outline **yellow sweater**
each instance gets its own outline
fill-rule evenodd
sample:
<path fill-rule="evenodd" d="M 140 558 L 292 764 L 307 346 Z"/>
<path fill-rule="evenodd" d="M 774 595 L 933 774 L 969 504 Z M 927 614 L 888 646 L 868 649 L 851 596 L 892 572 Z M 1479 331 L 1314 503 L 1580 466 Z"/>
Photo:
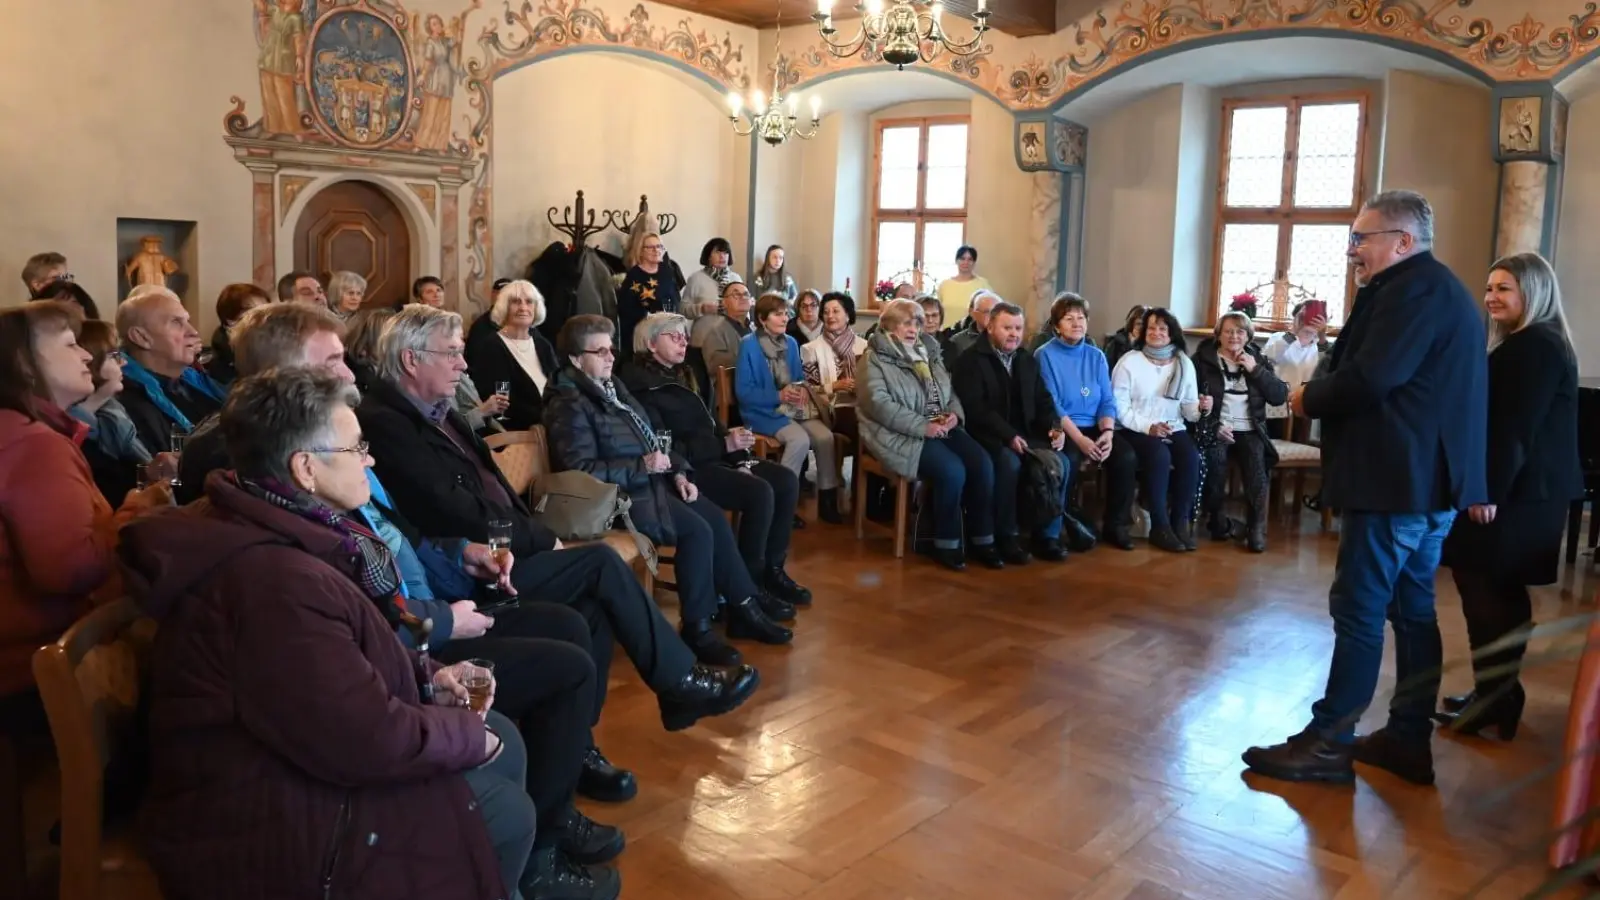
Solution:
<path fill-rule="evenodd" d="M 967 316 L 972 295 L 981 290 L 991 289 L 986 279 L 981 276 L 975 276 L 972 280 L 964 282 L 948 279 L 940 282 L 937 288 L 937 295 L 943 310 L 943 327 L 948 328 L 954 326 Z"/>

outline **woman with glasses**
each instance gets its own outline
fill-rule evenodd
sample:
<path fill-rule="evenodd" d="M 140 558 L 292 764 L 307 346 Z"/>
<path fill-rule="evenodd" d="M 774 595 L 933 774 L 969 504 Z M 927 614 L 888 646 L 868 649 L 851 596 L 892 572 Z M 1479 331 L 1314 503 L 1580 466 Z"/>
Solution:
<path fill-rule="evenodd" d="M 961 425 L 965 412 L 953 389 L 937 341 L 924 332 L 924 313 L 916 301 L 898 300 L 885 305 L 880 315 L 880 329 L 869 341 L 857 396 L 860 434 L 864 445 L 889 471 L 906 478 L 924 480 L 931 489 L 935 536 L 932 556 L 941 564 L 956 571 L 964 570 L 967 556 L 992 569 L 1005 568 L 995 544 L 994 476 L 992 458 Z M 967 553 L 962 553 L 963 530 L 968 537 Z"/>
<path fill-rule="evenodd" d="M 772 622 L 761 605 L 762 593 L 741 560 L 739 548 L 723 510 L 702 495 L 690 476 L 694 469 L 674 440 L 671 446 L 652 424 L 647 410 L 613 374 L 615 359 L 612 322 L 604 317 L 584 314 L 572 317 L 563 326 L 556 343 L 563 365 L 547 388 L 544 424 L 548 431 L 552 469 L 581 471 L 620 488 L 632 499 L 631 517 L 636 527 L 658 545 L 675 547 L 674 568 L 679 587 L 682 638 L 703 664 L 718 666 L 739 666 L 742 656 L 711 631 L 719 595 L 725 599 L 728 637 L 772 644 L 789 643 L 793 632 Z"/>
<path fill-rule="evenodd" d="M 1118 426 L 1115 439 L 1129 443 L 1138 459 L 1142 484 L 1151 519 L 1150 544 L 1173 553 L 1197 550 L 1193 527 L 1200 473 L 1199 451 L 1185 424 L 1196 422 L 1212 407 L 1212 397 L 1199 392 L 1195 367 L 1188 355 L 1181 326 L 1175 315 L 1163 308 L 1152 308 L 1144 315 L 1142 335 L 1111 373 Z M 1121 511 L 1107 516 L 1117 522 L 1129 522 L 1129 516 Z M 1126 535 L 1118 534 L 1109 539 L 1113 544 L 1126 543 Z"/>
<path fill-rule="evenodd" d="M 625 356 L 631 353 L 633 331 L 647 315 L 657 312 L 678 312 L 680 305 L 680 290 L 676 275 L 665 263 L 666 251 L 660 234 L 646 230 L 638 244 L 638 257 L 627 271 L 617 293 L 617 309 L 620 331 L 621 349 Z"/>
<path fill-rule="evenodd" d="M 157 458 L 139 439 L 134 424 L 115 397 L 122 389 L 122 354 L 117 348 L 117 335 L 112 324 L 90 319 L 82 324 L 78 345 L 91 354 L 90 367 L 95 391 L 69 409 L 72 415 L 89 426 L 89 432 L 81 448 L 94 474 L 95 482 L 109 503 L 119 506 L 130 490 L 138 486 L 140 467 L 156 461 L 158 465 L 146 471 L 153 477 L 169 478 L 176 469 L 176 457 L 164 452 Z"/>
<path fill-rule="evenodd" d="M 1443 547 L 1442 565 L 1450 567 L 1461 599 L 1471 647 L 1475 686 L 1469 695 L 1445 698 L 1438 719 L 1451 725 L 1455 733 L 1476 736 L 1491 729 L 1506 741 L 1515 736 L 1525 701 L 1519 671 L 1534 613 L 1527 586 L 1556 583 L 1568 505 L 1583 494 L 1584 484 L 1578 449 L 1578 367 L 1554 270 L 1539 254 L 1521 253 L 1495 261 L 1488 276 L 1483 302 L 1489 320 L 1487 473 L 1490 503 L 1471 506 L 1456 519 Z"/>
<path fill-rule="evenodd" d="M 819 337 L 823 329 L 821 310 L 822 297 L 818 291 L 809 288 L 800 292 L 795 304 L 794 314 L 787 327 L 787 332 L 799 345 L 803 346 Z"/>
<path fill-rule="evenodd" d="M 1213 336 L 1201 343 L 1193 357 L 1201 393 L 1212 398 L 1211 410 L 1201 418 L 1200 427 L 1207 432 L 1208 445 L 1203 451 L 1205 470 L 1202 505 L 1207 517 L 1207 529 L 1212 540 L 1223 541 L 1243 536 L 1251 553 L 1265 552 L 1271 471 L 1279 457 L 1266 429 L 1268 406 L 1287 401 L 1288 385 L 1277 375 L 1272 361 L 1253 343 L 1254 335 L 1252 320 L 1241 311 L 1227 311 L 1219 317 Z M 1241 472 L 1245 495 L 1246 519 L 1243 530 L 1224 513 L 1230 460 Z"/>

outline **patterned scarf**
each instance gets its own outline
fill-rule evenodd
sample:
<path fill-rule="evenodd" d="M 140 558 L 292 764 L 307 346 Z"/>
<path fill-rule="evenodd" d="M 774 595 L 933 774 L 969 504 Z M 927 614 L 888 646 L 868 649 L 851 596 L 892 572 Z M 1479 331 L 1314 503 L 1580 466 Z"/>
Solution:
<path fill-rule="evenodd" d="M 895 348 L 900 355 L 911 364 L 912 369 L 922 383 L 927 395 L 925 410 L 930 414 L 942 412 L 944 406 L 942 393 L 938 381 L 934 376 L 931 369 L 931 361 L 920 335 L 914 344 L 909 346 L 897 338 L 890 336 L 888 343 Z"/>
<path fill-rule="evenodd" d="M 823 336 L 833 351 L 836 359 L 837 377 L 841 379 L 854 378 L 854 368 L 856 360 L 854 352 L 856 337 L 854 330 L 847 326 L 836 334 L 824 330 Z"/>
<path fill-rule="evenodd" d="M 612 378 L 603 381 L 595 380 L 607 403 L 624 413 L 631 421 L 635 430 L 643 440 L 648 451 L 654 451 L 659 445 L 657 437 L 650 423 L 635 410 L 629 403 L 622 401 L 617 392 L 616 386 Z"/>
<path fill-rule="evenodd" d="M 353 519 L 332 509 L 309 493 L 272 478 L 252 479 L 235 476 L 237 485 L 252 496 L 334 531 L 341 536 L 341 552 L 351 557 L 357 565 L 353 577 L 357 585 L 380 610 L 391 625 L 399 625 L 405 612 L 399 569 L 389 549 L 376 534 Z"/>

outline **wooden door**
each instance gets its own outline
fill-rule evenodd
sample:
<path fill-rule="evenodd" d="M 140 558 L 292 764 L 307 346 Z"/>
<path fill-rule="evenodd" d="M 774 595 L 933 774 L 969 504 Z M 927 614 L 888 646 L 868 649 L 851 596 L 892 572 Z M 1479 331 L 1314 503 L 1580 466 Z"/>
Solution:
<path fill-rule="evenodd" d="M 346 270 L 362 275 L 367 281 L 364 307 L 392 306 L 409 297 L 411 281 L 411 235 L 405 219 L 397 205 L 383 190 L 368 182 L 344 180 L 314 195 L 296 222 L 294 241 L 294 268 L 314 273 L 325 285 L 332 272 Z"/>

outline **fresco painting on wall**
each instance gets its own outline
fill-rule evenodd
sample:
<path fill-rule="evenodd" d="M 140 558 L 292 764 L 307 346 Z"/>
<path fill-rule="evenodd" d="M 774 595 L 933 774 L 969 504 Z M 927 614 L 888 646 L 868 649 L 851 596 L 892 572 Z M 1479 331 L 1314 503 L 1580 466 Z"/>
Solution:
<path fill-rule="evenodd" d="M 308 19 L 315 16 L 315 0 L 254 0 L 259 47 L 258 64 L 263 107 L 262 127 L 266 132 L 276 134 L 297 134 L 303 131 L 300 103 L 300 73 L 304 70 L 307 44 Z"/>
<path fill-rule="evenodd" d="M 1027 122 L 1019 125 L 1018 137 L 1020 150 L 1020 158 L 1022 167 L 1029 170 L 1046 168 L 1048 164 L 1046 157 L 1045 134 L 1044 122 Z"/>
<path fill-rule="evenodd" d="M 443 17 L 437 14 L 430 14 L 425 17 L 411 16 L 413 27 L 411 38 L 412 51 L 418 62 L 417 77 L 422 108 L 412 142 L 419 150 L 445 151 L 450 143 L 450 115 L 457 86 L 466 74 L 463 62 L 465 22 L 466 14 L 452 18 L 447 26 Z M 480 8 L 482 0 L 473 0 L 472 9 Z"/>
<path fill-rule="evenodd" d="M 411 61 L 398 29 L 382 17 L 360 9 L 337 9 L 324 15 L 313 27 L 309 43 L 311 56 L 308 84 L 318 125 L 337 140 L 352 146 L 374 149 L 391 143 L 399 137 L 406 122 L 411 90 Z"/>

